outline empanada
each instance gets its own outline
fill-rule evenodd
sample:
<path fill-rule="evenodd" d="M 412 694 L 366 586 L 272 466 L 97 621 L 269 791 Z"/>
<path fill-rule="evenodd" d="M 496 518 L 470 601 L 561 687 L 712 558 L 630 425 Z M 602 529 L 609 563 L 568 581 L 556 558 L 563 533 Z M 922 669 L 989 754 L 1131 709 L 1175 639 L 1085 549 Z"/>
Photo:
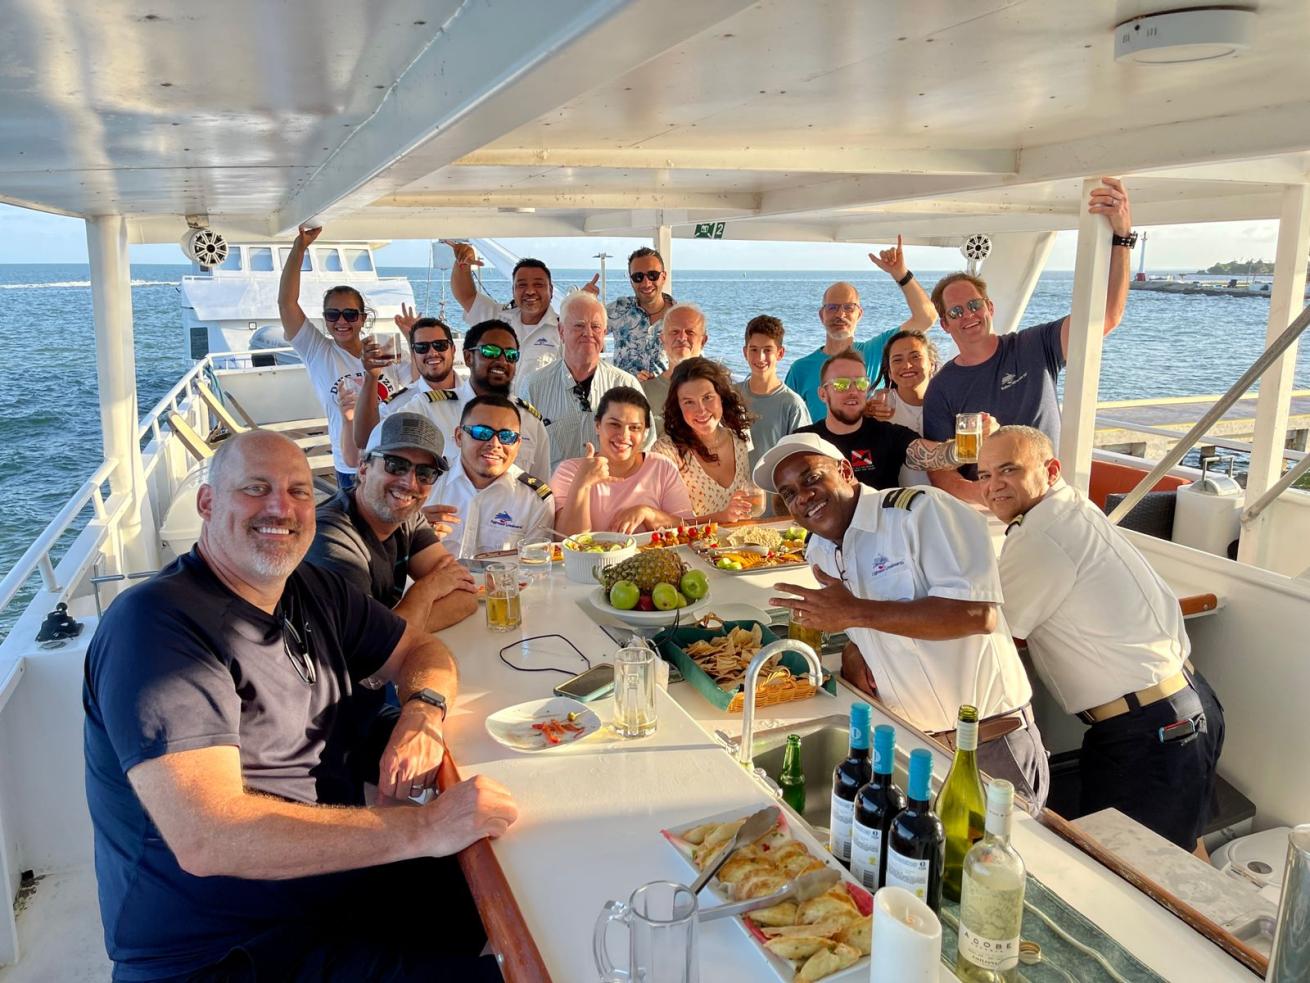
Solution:
<path fill-rule="evenodd" d="M 825 938 L 813 936 L 793 936 L 769 940 L 765 945 L 770 951 L 784 959 L 806 959 L 818 951 L 834 945 L 832 941 Z"/>
<path fill-rule="evenodd" d="M 859 960 L 861 954 L 852 947 L 838 943 L 831 948 L 817 951 L 807 960 L 795 979 L 809 983 L 816 981 L 850 966 Z"/>
<path fill-rule="evenodd" d="M 856 921 L 849 923 L 835 935 L 837 941 L 857 949 L 863 956 L 871 953 L 871 916 L 866 916 Z"/>
<path fill-rule="evenodd" d="M 786 876 L 775 872 L 770 871 L 755 874 L 737 883 L 733 890 L 734 899 L 740 901 L 766 897 L 780 890 L 788 884 L 789 880 Z"/>
<path fill-rule="evenodd" d="M 793 901 L 785 901 L 778 904 L 748 912 L 746 916 L 760 926 L 774 927 L 794 925 L 797 908 L 797 903 Z"/>

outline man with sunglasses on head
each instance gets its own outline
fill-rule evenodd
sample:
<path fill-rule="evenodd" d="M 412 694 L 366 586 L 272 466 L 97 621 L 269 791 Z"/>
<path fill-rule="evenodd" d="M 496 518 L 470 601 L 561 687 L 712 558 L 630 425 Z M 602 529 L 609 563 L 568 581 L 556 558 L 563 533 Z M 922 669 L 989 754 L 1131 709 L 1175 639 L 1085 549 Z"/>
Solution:
<path fill-rule="evenodd" d="M 503 305 L 482 291 L 474 279 L 473 268 L 483 265 L 472 245 L 466 242 L 443 240 L 455 252 L 450 283 L 452 293 L 463 309 L 466 324 L 471 326 L 496 318 L 509 324 L 519 337 L 521 357 L 514 391 L 525 394 L 528 381 L 536 371 L 558 360 L 560 353 L 558 318 L 551 306 L 553 286 L 550 270 L 543 261 L 532 258 L 519 259 L 512 271 L 512 301 Z"/>
<path fill-rule="evenodd" d="M 953 273 L 941 279 L 932 290 L 932 301 L 941 324 L 959 349 L 959 354 L 940 368 L 929 384 L 924 399 L 923 436 L 942 441 L 954 435 L 957 413 L 987 412 L 1002 425 L 1032 426 L 1046 434 L 1057 448 L 1060 440 L 1060 408 L 1057 398 L 1058 378 L 1067 361 L 1071 320 L 1069 316 L 1002 335 L 993 333 L 994 307 L 982 278 L 966 273 Z M 1130 204 L 1122 182 L 1105 176 L 1101 186 L 1090 192 L 1088 212 L 1107 216 L 1111 231 L 1111 250 L 1103 332 L 1108 335 L 1122 320 L 1129 289 L 1130 251 L 1138 238 L 1131 230 Z M 938 470 L 929 476 L 933 484 L 966 501 L 984 505 L 974 465 L 966 465 L 958 470 Z"/>
<path fill-rule="evenodd" d="M 505 395 L 489 394 L 475 397 L 465 405 L 455 440 L 458 449 L 450 468 L 436 483 L 428 499 L 428 506 L 443 513 L 453 513 L 456 522 L 447 522 L 443 544 L 447 551 L 463 560 L 480 553 L 515 548 L 519 543 L 549 539 L 554 517 L 554 502 L 550 487 L 515 465 L 521 442 L 521 409 Z"/>
<path fill-rule="evenodd" d="M 818 315 L 827 335 L 822 347 L 796 360 L 786 374 L 785 384 L 804 399 L 812 420 L 824 418 L 826 406 L 819 393 L 823 366 L 827 359 L 839 352 L 853 348 L 861 354 L 867 366 L 880 366 L 882 349 L 887 339 L 897 331 L 913 329 L 924 331 L 931 327 L 934 317 L 932 303 L 905 263 L 900 235 L 896 247 L 868 255 L 871 262 L 894 279 L 900 288 L 911 313 L 911 317 L 900 325 L 858 342 L 855 337 L 857 327 L 864 313 L 857 288 L 849 282 L 836 282 L 826 289 Z"/>
<path fill-rule="evenodd" d="M 343 490 L 354 486 L 357 460 L 349 426 L 361 395 L 368 404 L 373 394 L 363 392 L 368 378 L 362 360 L 363 346 L 360 334 L 369 317 L 363 296 L 354 287 L 342 286 L 330 288 L 323 297 L 323 317 L 330 339 L 311 324 L 300 302 L 301 268 L 308 248 L 323 232 L 321 228 L 300 229 L 290 248 L 280 279 L 278 302 L 284 337 L 304 362 L 317 397 L 324 408 L 338 484 Z M 379 370 L 372 377 L 378 398 L 385 398 L 404 388 L 395 369 Z"/>
<path fill-rule="evenodd" d="M 908 461 L 911 467 L 922 470 L 955 467 L 954 441 L 927 441 L 908 428 L 882 421 L 867 414 L 866 409 L 871 386 L 866 365 L 858 350 L 851 348 L 832 356 L 823 364 L 819 392 L 827 411 L 823 419 L 798 429 L 797 433 L 816 434 L 842 452 L 859 482 L 876 489 L 898 487 L 901 467 Z"/>
<path fill-rule="evenodd" d="M 614 364 L 643 381 L 666 373 L 670 369 L 662 342 L 660 323 L 675 305 L 674 298 L 662 289 L 668 278 L 664 262 L 658 250 L 643 246 L 631 253 L 628 259 L 628 274 L 633 287 L 633 295 L 618 298 L 607 306 L 608 323 L 615 336 Z M 598 274 L 583 289 L 594 294 L 599 295 Z"/>

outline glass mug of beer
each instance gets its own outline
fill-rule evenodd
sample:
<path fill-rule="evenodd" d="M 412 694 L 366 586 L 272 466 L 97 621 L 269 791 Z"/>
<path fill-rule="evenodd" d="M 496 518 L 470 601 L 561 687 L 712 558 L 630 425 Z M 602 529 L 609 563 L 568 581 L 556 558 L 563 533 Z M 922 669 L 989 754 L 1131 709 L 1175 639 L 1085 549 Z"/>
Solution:
<path fill-rule="evenodd" d="M 495 631 L 513 631 L 521 626 L 521 612 L 519 588 L 519 573 L 517 564 L 498 562 L 489 564 L 485 571 L 486 613 L 487 627 Z"/>
<path fill-rule="evenodd" d="M 959 463 L 977 463 L 982 437 L 982 413 L 974 413 L 961 413 L 956 415 L 955 455 Z"/>

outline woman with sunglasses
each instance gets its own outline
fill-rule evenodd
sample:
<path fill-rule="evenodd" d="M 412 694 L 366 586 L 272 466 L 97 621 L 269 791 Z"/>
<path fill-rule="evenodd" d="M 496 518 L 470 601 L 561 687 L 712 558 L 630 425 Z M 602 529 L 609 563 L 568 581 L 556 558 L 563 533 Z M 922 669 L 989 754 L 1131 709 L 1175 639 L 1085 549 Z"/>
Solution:
<path fill-rule="evenodd" d="M 750 442 L 750 416 L 725 367 L 711 359 L 696 357 L 683 361 L 674 369 L 664 410 L 664 435 L 652 446 L 652 453 L 667 456 L 677 467 L 687 487 L 698 521 L 738 521 L 763 512 L 765 494 L 751 482 L 749 462 Z"/>
<path fill-rule="evenodd" d="M 285 338 L 304 362 L 316 394 L 324 408 L 338 484 L 344 491 L 353 488 L 356 481 L 356 467 L 349 459 L 342 441 L 350 436 L 346 428 L 353 416 L 358 396 L 366 381 L 361 334 L 371 315 L 361 294 L 353 287 L 339 286 L 329 289 L 323 297 L 323 317 L 329 336 L 320 333 L 311 323 L 299 303 L 301 269 L 308 248 L 322 232 L 322 228 L 300 229 L 290 248 L 281 276 L 278 298 L 280 316 Z M 404 387 L 394 368 L 387 368 L 378 377 L 379 396 L 387 398 Z"/>
<path fill-rule="evenodd" d="M 940 363 L 937 347 L 922 332 L 915 330 L 901 330 L 891 336 L 884 347 L 879 371 L 874 386 L 886 386 L 870 396 L 871 414 L 878 419 L 905 427 L 922 436 L 923 430 L 923 403 L 927 388 Z M 902 486 L 930 484 L 927 472 L 907 465 L 901 468 L 900 482 Z"/>
<path fill-rule="evenodd" d="M 556 506 L 555 529 L 566 535 L 592 531 L 630 532 L 666 528 L 682 524 L 694 514 L 686 486 L 675 465 L 665 456 L 645 453 L 642 449 L 652 424 L 651 408 L 641 392 L 631 387 L 621 386 L 608 390 L 602 398 L 595 414 L 598 444 L 587 443 L 587 456 L 562 461 L 551 480 Z"/>

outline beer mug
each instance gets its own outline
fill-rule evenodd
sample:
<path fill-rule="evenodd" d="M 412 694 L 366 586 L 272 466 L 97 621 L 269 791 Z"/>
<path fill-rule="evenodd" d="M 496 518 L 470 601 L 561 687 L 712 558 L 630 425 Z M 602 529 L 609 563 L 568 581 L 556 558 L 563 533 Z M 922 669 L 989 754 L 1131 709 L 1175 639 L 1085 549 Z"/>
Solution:
<path fill-rule="evenodd" d="M 521 626 L 521 615 L 518 564 L 499 562 L 489 564 L 485 572 L 486 610 L 487 627 L 494 631 L 513 631 Z"/>
<path fill-rule="evenodd" d="M 822 655 L 824 636 L 823 631 L 809 627 L 798 621 L 793 613 L 788 624 L 787 637 L 792 640 L 803 642 L 811 646 L 817 655 Z"/>
<path fill-rule="evenodd" d="M 669 881 L 655 881 L 638 888 L 628 902 L 610 901 L 604 905 L 596 923 L 593 945 L 595 963 L 603 983 L 698 983 L 698 910 L 696 896 L 684 885 Z M 607 930 L 613 922 L 621 922 L 628 930 L 628 964 L 626 969 L 617 969 L 610 959 L 606 942 Z"/>
<path fill-rule="evenodd" d="M 658 655 L 653 649 L 640 642 L 635 642 L 619 650 L 614 659 L 615 679 L 614 697 L 615 709 L 613 727 L 620 736 L 628 738 L 644 737 L 653 733 L 657 727 L 656 692 L 658 685 Z"/>
<path fill-rule="evenodd" d="M 956 420 L 955 454 L 958 461 L 962 463 L 977 463 L 982 437 L 982 413 L 957 413 Z"/>

